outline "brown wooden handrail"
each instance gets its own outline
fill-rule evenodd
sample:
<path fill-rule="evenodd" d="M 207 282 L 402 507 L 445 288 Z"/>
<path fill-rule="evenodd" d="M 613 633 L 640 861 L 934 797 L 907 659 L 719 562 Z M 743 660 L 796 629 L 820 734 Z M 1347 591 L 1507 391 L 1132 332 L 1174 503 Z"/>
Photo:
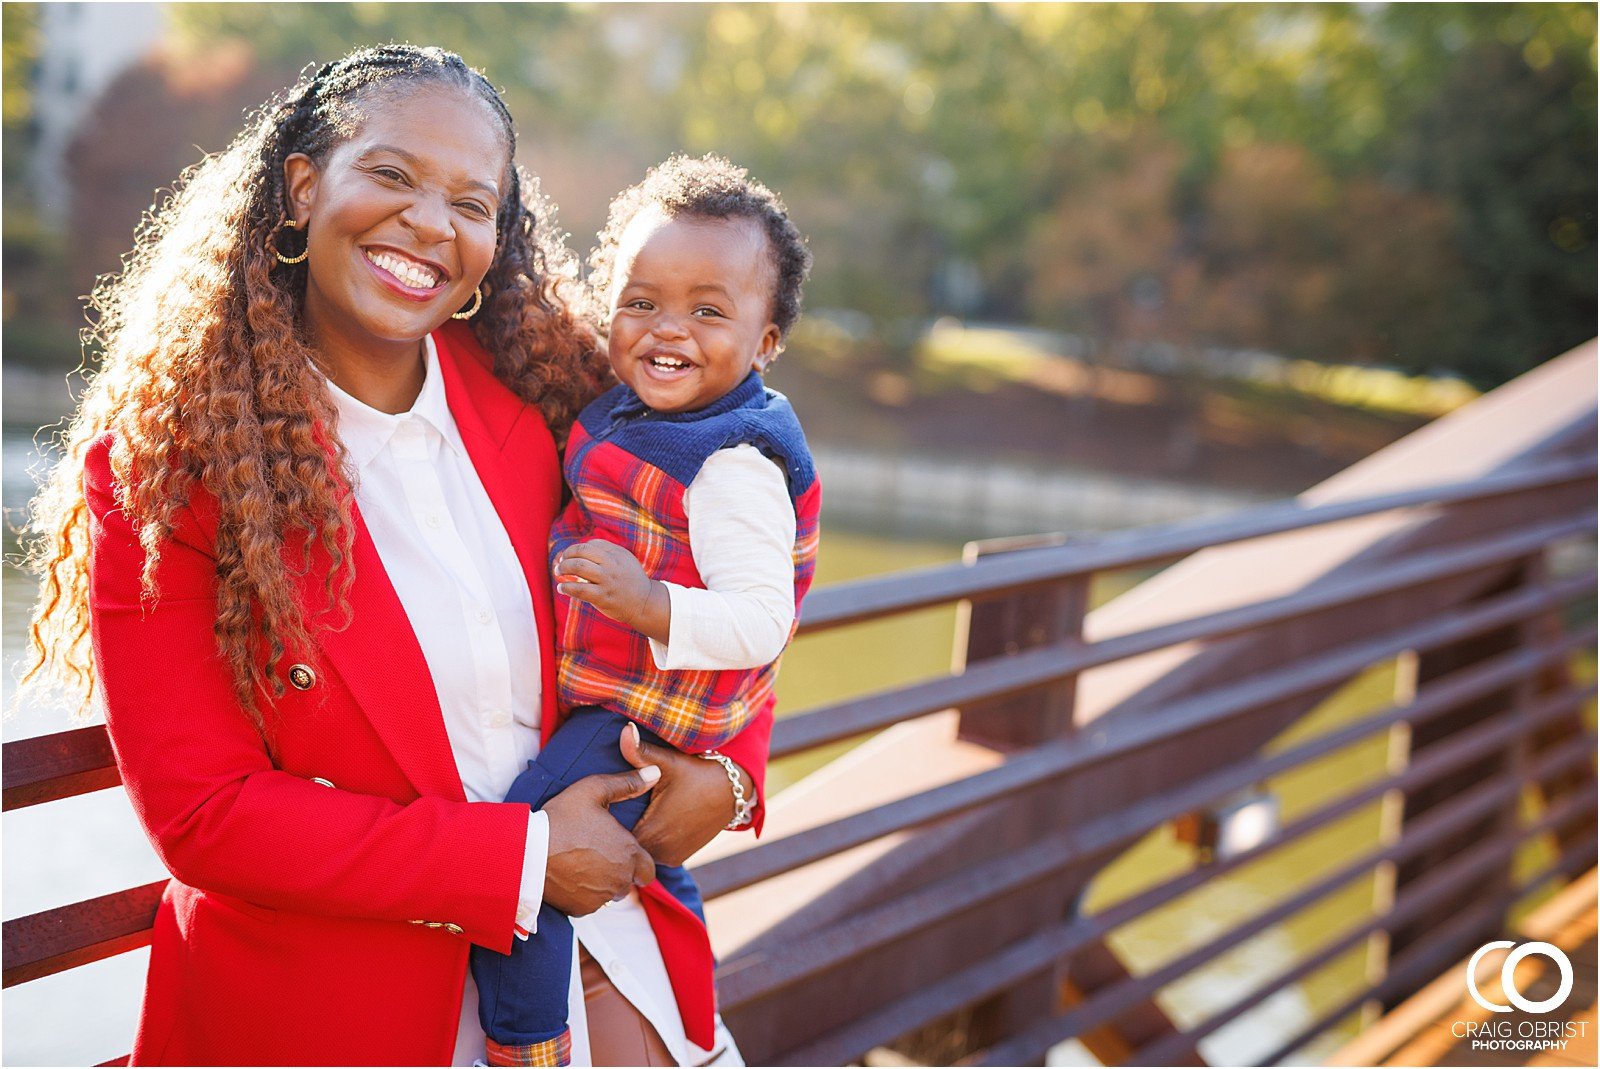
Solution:
<path fill-rule="evenodd" d="M 1439 554 L 1423 562 L 1388 568 L 1335 591 L 1312 591 L 1090 644 L 1078 644 L 1059 650 L 1043 649 L 976 665 L 962 674 L 889 690 L 787 718 L 774 726 L 772 753 L 778 758 L 942 709 L 1041 686 L 1096 666 L 1182 642 L 1219 637 L 1294 619 L 1400 587 L 1424 583 L 1524 556 L 1544 542 L 1585 530 L 1591 516 L 1537 527 L 1533 532 Z M 4 743 L 3 811 L 8 811 L 119 785 L 120 778 L 103 724 Z M 1564 579 L 1550 586 L 1548 598 L 1527 608 L 1530 614 L 1549 610 L 1549 599 L 1566 599 L 1593 588 L 1593 576 Z M 1400 648 L 1426 646 L 1428 635 L 1423 634 Z M 1445 629 L 1436 641 L 1451 641 L 1459 634 Z"/>
<path fill-rule="evenodd" d="M 1453 960 L 1448 954 L 1417 955 L 1421 962 L 1404 962 L 1380 982 L 1366 987 L 1314 1021 L 1278 1047 L 1265 1058 L 1266 1064 L 1276 1064 L 1368 1001 L 1376 998 L 1408 992 L 1437 975 L 1439 968 Z M 1593 851 L 1576 848 L 1567 851 L 1539 872 L 1520 882 L 1512 892 L 1492 903 L 1502 912 L 1515 902 L 1525 897 L 1550 880 L 1567 874 L 1587 860 L 1593 861 Z"/>
<path fill-rule="evenodd" d="M 781 1060 L 780 1065 L 836 1065 L 857 1059 L 868 1050 L 949 1011 L 1005 988 L 1009 983 L 1063 957 L 1154 906 L 1141 901 L 1138 913 L 1106 913 L 1071 919 L 1023 944 L 981 961 L 838 1032 L 823 1036 Z M 983 1055 L 982 1065 L 1032 1065 L 1043 1047 L 1090 1023 L 1112 1017 L 1152 991 L 1191 970 L 1194 964 L 1242 941 L 1258 926 L 1252 920 L 1207 943 L 1211 955 L 1187 954 L 1177 963 L 1188 967 L 1180 970 L 1170 965 L 1106 993 Z M 1369 872 L 1372 866 L 1416 850 L 1451 827 L 1450 821 L 1439 821 L 1432 830 L 1357 859 L 1314 885 L 1294 898 L 1302 907 Z M 1431 877 L 1436 887 L 1460 886 L 1507 853 L 1505 843 L 1490 842 Z M 1430 893 L 1364 925 L 1363 935 L 1421 911 L 1433 899 Z M 1530 826 L 1525 836 L 1537 834 L 1587 804 L 1592 809 L 1595 801 L 1579 798 L 1569 811 Z M 1467 810 L 1453 817 L 1457 824 L 1472 813 Z M 1138 898 L 1155 897 L 1150 891 Z"/>
<path fill-rule="evenodd" d="M 148 945 L 158 903 L 168 881 L 163 880 L 6 922 L 4 932 L 4 952 L 3 987 L 9 987 Z"/>
<path fill-rule="evenodd" d="M 962 674 L 900 687 L 784 718 L 773 727 L 772 755 L 785 756 L 946 708 L 999 697 L 1055 682 L 1087 669 L 1185 642 L 1220 638 L 1271 625 L 1291 622 L 1328 609 L 1522 558 L 1548 542 L 1594 528 L 1592 515 L 1540 526 L 1532 531 L 1441 552 L 1421 561 L 1411 561 L 1381 569 L 1329 590 L 1313 590 L 1091 643 L 1075 643 L 1058 649 L 1046 647 L 971 665 Z M 1581 593 L 1582 583 L 1562 587 L 1564 595 Z"/>
<path fill-rule="evenodd" d="M 1164 562 L 1207 548 L 1400 509 L 1463 503 L 1594 479 L 1596 466 L 1591 459 L 1575 458 L 1534 464 L 1516 472 L 1501 472 L 1469 480 L 1315 506 L 1289 501 L 1264 505 L 1213 518 L 1204 518 L 1072 539 L 1062 545 L 999 555 L 968 565 L 939 565 L 823 588 L 808 597 L 802 613 L 800 633 L 805 634 L 968 598 L 996 597 L 1031 586 Z"/>
<path fill-rule="evenodd" d="M 121 783 L 110 742 L 103 725 L 92 725 L 83 728 L 4 743 L 3 755 L 3 810 L 8 811 L 116 786 Z"/>
<path fill-rule="evenodd" d="M 1578 635 L 1554 649 L 1502 658 L 1502 663 L 1460 672 L 1461 680 L 1438 683 L 1408 706 L 1389 708 L 1290 751 L 1231 772 L 1219 782 L 1195 785 L 1155 814 L 1133 823 L 1125 819 L 1109 822 L 1111 834 L 1095 839 L 1094 828 L 1082 828 L 1071 837 L 1080 844 L 1058 860 L 1057 867 L 1076 857 L 1134 840 L 1137 836 L 1236 787 L 1309 761 L 1397 722 L 1422 722 L 1475 692 L 1540 672 L 1591 642 L 1591 635 Z M 146 945 L 164 880 L 147 885 L 6 922 L 4 986 L 10 986 Z M 1525 725 L 1494 724 L 1457 740 L 1453 756 L 1440 753 L 1398 775 L 1368 785 L 1319 812 L 1303 817 L 1262 848 L 1277 849 L 1349 812 L 1390 789 L 1420 783 L 1505 742 L 1513 728 L 1530 731 L 1557 713 L 1566 712 L 1593 691 L 1575 689 L 1541 704 Z M 734 1006 L 748 998 L 772 994 L 771 987 L 747 992 L 749 964 L 735 957 L 719 971 L 723 1005 Z M 1542 762 L 1537 780 L 1550 768 L 1561 768 L 1592 750 L 1592 740 L 1563 750 L 1560 762 Z M 938 913 L 954 912 L 961 899 L 945 887 L 937 895 Z M 1026 869 L 1001 864 L 1008 876 L 991 892 L 998 895 Z M 870 945 L 871 936 L 847 936 L 852 956 Z M 1255 859 L 1258 852 L 1223 863 L 1214 875 Z M 1040 843 L 1026 851 L 1035 860 L 1048 855 Z"/>
<path fill-rule="evenodd" d="M 978 1065 L 1029 1065 L 1052 1044 L 1072 1032 L 1075 1015 L 1080 1023 L 1112 1016 L 1138 997 L 1169 983 L 1269 926 L 1269 919 L 1280 921 L 1371 871 L 1379 863 L 1395 860 L 1417 851 L 1451 827 L 1452 821 L 1439 820 L 1425 833 L 1415 833 L 1388 847 L 1380 848 L 1345 865 L 1295 895 L 1120 989 L 1108 991 L 1101 1006 L 1084 1003 L 1058 1018 L 1043 1022 L 1022 1036 L 986 1053 Z M 1425 914 L 1447 891 L 1468 884 L 1493 865 L 1507 861 L 1515 846 L 1573 816 L 1595 810 L 1595 799 L 1576 797 L 1568 800 L 1563 812 L 1548 814 L 1521 831 L 1515 841 L 1490 841 L 1452 859 L 1447 865 L 1428 876 L 1426 886 L 1397 903 L 1389 913 L 1371 919 L 1344 936 L 1353 941 Z M 1456 826 L 1465 822 L 1469 807 L 1456 803 L 1464 812 L 1450 815 Z"/>
<path fill-rule="evenodd" d="M 923 825 L 1074 771 L 1081 771 L 1123 753 L 1181 735 L 1275 701 L 1353 676 L 1363 667 L 1409 650 L 1424 649 L 1499 626 L 1520 616 L 1548 612 L 1555 600 L 1528 598 L 1517 614 L 1496 603 L 1419 627 L 1412 627 L 1308 662 L 1167 705 L 1160 718 L 1140 719 L 1038 746 L 989 771 L 719 859 L 695 871 L 707 900 L 890 834 Z M 1524 599 L 1522 594 L 1506 597 L 1505 602 Z"/>
<path fill-rule="evenodd" d="M 1234 790 L 1320 758 L 1398 723 L 1423 724 L 1475 691 L 1532 675 L 1569 654 L 1575 643 L 1538 658 L 1517 655 L 1514 672 L 1463 671 L 1458 685 L 1440 685 L 1411 705 L 1391 707 L 1280 754 L 1261 758 L 1147 800 L 1139 806 L 1042 839 L 981 869 L 969 870 L 811 933 L 805 941 L 776 958 L 761 954 L 732 957 L 719 968 L 719 999 L 724 1007 L 771 995 L 825 966 L 839 965 L 945 915 L 981 904 L 1086 857 L 1137 841 L 1139 837 Z M 1369 783 L 1294 821 L 1262 847 L 1211 865 L 1203 875 L 1212 879 L 1340 820 L 1392 790 L 1420 786 L 1507 743 L 1514 725 L 1493 724 L 1453 741 L 1450 750 L 1434 753 L 1398 774 Z M 1592 739 L 1580 739 L 1537 764 L 1534 780 L 1576 766 L 1589 756 Z M 1564 713 L 1588 697 L 1589 692 L 1575 690 L 1543 704 L 1531 727 Z M 1166 885 L 1170 893 L 1141 905 L 1141 914 L 1193 889 L 1201 881 L 1191 872 Z"/>

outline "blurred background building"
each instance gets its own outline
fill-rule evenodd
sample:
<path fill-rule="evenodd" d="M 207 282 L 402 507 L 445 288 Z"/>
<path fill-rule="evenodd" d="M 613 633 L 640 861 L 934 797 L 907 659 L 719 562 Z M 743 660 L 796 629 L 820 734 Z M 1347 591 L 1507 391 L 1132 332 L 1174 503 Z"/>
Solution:
<path fill-rule="evenodd" d="M 165 21 L 159 6 L 145 4 L 82 3 L 39 5 L 35 65 L 32 72 L 31 113 L 31 144 L 23 149 L 32 166 L 30 193 L 40 212 L 57 228 L 65 224 L 71 199 L 71 188 L 65 152 L 85 118 L 111 82 L 131 65 L 142 60 L 159 41 Z"/>

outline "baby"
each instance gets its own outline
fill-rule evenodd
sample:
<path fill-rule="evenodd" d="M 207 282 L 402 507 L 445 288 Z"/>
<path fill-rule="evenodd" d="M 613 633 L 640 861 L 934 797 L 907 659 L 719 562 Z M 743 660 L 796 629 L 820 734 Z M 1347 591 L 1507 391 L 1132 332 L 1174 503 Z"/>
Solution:
<path fill-rule="evenodd" d="M 801 427 L 788 401 L 760 380 L 796 319 L 811 256 L 775 194 L 723 159 L 672 157 L 614 200 L 592 262 L 595 293 L 609 309 L 608 359 L 620 383 L 583 410 L 566 446 L 565 475 L 574 496 L 551 530 L 551 559 L 557 579 L 558 687 L 564 721 L 506 797 L 538 808 L 578 778 L 629 769 L 619 750 L 620 733 L 634 724 L 643 740 L 723 761 L 736 788 L 735 828 L 749 822 L 750 809 L 731 763 L 715 752 L 773 704 L 777 660 L 794 632 L 801 600 L 812 582 L 821 492 Z M 570 919 L 548 906 L 539 911 L 536 931 L 506 956 L 474 946 L 472 960 L 491 1065 L 567 1064 L 570 1046 L 566 1015 L 573 937 Z M 682 904 L 704 919 L 699 893 L 684 867 L 657 866 L 657 878 Z M 610 807 L 630 831 L 649 802 L 647 795 Z"/>

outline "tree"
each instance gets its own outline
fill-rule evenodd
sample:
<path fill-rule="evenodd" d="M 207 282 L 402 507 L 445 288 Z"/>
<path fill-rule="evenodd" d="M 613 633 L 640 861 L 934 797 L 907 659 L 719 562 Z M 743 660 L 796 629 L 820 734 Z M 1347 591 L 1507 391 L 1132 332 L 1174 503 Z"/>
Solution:
<path fill-rule="evenodd" d="M 1469 369 L 1484 385 L 1512 374 L 1594 329 L 1594 8 L 1580 4 L 1296 5 L 1276 4 L 858 5 L 197 4 L 173 5 L 170 51 L 177 66 L 208 71 L 230 48 L 252 56 L 261 94 L 356 45 L 403 39 L 455 48 L 502 86 L 521 130 L 519 160 L 541 175 L 583 251 L 602 222 L 609 197 L 671 151 L 725 153 L 782 193 L 817 254 L 809 304 L 854 308 L 890 324 L 956 311 L 994 318 L 1071 317 L 1116 345 L 1158 332 L 1173 341 L 1223 336 L 1302 355 Z M 209 105 L 197 95 L 158 120 L 108 96 L 118 127 L 156 131 L 155 141 L 217 149 Z M 134 144 L 125 165 L 103 157 L 97 165 L 120 184 L 109 199 L 147 195 L 190 162 Z M 224 93 L 223 125 L 232 131 L 246 103 Z M 1092 277 L 1092 258 L 1111 259 L 1106 278 Z"/>
<path fill-rule="evenodd" d="M 1470 327 L 1470 341 L 1455 354 L 1440 354 L 1439 363 L 1456 368 L 1482 385 L 1492 385 L 1594 336 L 1596 317 L 1596 150 L 1594 74 L 1566 56 L 1534 52 L 1499 41 L 1487 41 L 1462 53 L 1432 100 L 1420 110 L 1395 158 L 1416 184 L 1454 205 L 1455 247 L 1465 266 L 1466 283 L 1451 294 L 1452 313 Z"/>
<path fill-rule="evenodd" d="M 1058 201 L 1037 220 L 1027 248 L 1031 271 L 1030 306 L 1037 321 L 1087 332 L 1109 356 L 1123 343 L 1179 333 L 1186 328 L 1180 319 L 1161 315 L 1182 264 L 1176 187 L 1185 153 L 1148 126 L 1121 136 L 1099 138 L 1064 154 Z"/>

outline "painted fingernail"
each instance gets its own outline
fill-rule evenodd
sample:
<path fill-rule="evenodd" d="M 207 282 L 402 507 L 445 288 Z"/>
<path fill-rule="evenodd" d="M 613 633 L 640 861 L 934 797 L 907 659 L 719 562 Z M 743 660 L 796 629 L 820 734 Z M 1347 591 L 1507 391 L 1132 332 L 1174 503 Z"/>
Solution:
<path fill-rule="evenodd" d="M 658 766 L 648 765 L 639 770 L 642 779 L 648 784 L 653 784 L 659 780 L 661 776 L 661 771 Z"/>

